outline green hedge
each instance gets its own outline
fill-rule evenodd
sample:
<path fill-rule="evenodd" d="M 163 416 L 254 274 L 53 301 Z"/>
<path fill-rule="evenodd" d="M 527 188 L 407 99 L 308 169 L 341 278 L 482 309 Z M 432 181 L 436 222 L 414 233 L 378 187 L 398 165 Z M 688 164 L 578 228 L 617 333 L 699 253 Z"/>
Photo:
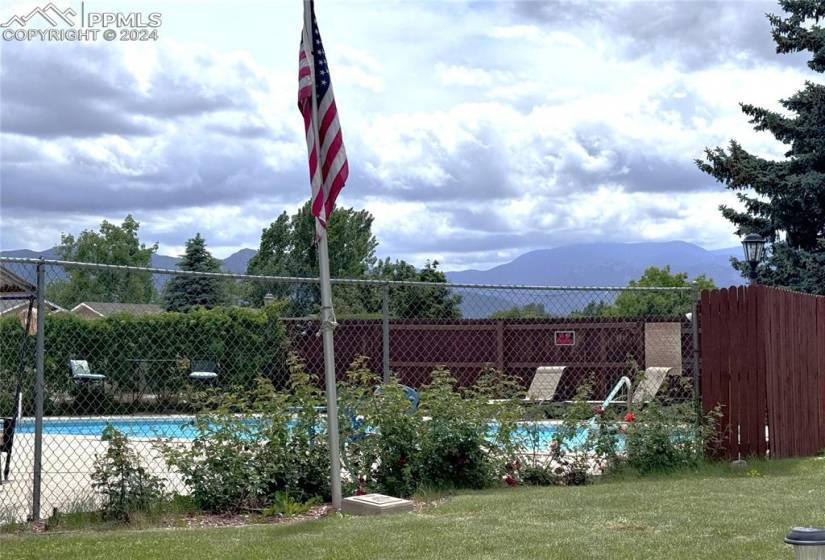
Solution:
<path fill-rule="evenodd" d="M 92 320 L 64 313 L 48 315 L 45 319 L 45 355 L 46 413 L 60 413 L 65 407 L 74 408 L 66 412 L 128 412 L 140 409 L 175 408 L 181 401 L 180 394 L 196 385 L 188 380 L 192 360 L 210 360 L 218 363 L 218 387 L 253 386 L 256 377 L 261 376 L 277 381 L 286 377 L 283 347 L 284 331 L 279 320 L 281 305 L 271 305 L 264 309 L 224 308 L 200 309 L 186 313 L 165 313 L 145 316 L 119 315 Z M 18 367 L 23 330 L 16 317 L 0 319 L 0 415 L 10 415 L 13 411 L 14 377 Z M 70 359 L 86 359 L 93 372 L 106 374 L 106 388 L 103 392 L 99 383 L 77 384 L 72 380 L 68 364 Z M 32 397 L 35 337 L 27 337 L 24 358 L 24 414 L 30 414 L 33 408 Z M 152 399 L 138 398 L 137 394 L 152 395 Z"/>

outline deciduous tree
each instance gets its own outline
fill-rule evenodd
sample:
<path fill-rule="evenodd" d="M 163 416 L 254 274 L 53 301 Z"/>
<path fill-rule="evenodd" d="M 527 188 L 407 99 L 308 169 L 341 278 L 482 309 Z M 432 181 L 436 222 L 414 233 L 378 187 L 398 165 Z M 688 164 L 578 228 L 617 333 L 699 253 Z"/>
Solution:
<path fill-rule="evenodd" d="M 307 202 L 298 212 L 290 217 L 285 211 L 270 226 L 263 230 L 258 253 L 248 263 L 249 274 L 318 278 L 318 257 L 315 242 L 315 221 L 310 210 L 310 206 Z M 364 278 L 376 261 L 375 252 L 377 241 L 371 230 L 373 218 L 369 211 L 338 207 L 333 210 L 328 225 L 330 264 L 331 278 Z M 253 304 L 260 305 L 266 293 L 272 293 L 276 298 L 289 300 L 291 307 L 289 313 L 302 315 L 316 312 L 320 300 L 318 285 L 255 282 L 249 285 L 249 299 Z M 363 312 L 360 308 L 358 290 L 336 287 L 333 293 L 334 300 L 340 311 Z"/>
<path fill-rule="evenodd" d="M 693 311 L 695 291 L 691 290 L 666 290 L 658 291 L 629 290 L 620 292 L 612 302 L 603 300 L 589 303 L 584 309 L 573 313 L 574 316 L 652 317 L 659 316 L 673 317 L 682 315 Z M 703 274 L 690 281 L 686 273 L 673 273 L 668 265 L 663 268 L 649 267 L 638 280 L 630 280 L 628 288 L 651 288 L 655 287 L 676 288 L 695 288 L 699 290 L 711 289 L 715 287 L 714 282 Z"/>
<path fill-rule="evenodd" d="M 490 317 L 492 319 L 512 319 L 535 318 L 549 318 L 550 314 L 546 310 L 543 304 L 537 303 L 533 303 L 522 306 L 515 306 L 511 308 L 493 313 Z"/>
<path fill-rule="evenodd" d="M 157 296 L 151 273 L 86 268 L 66 268 L 67 278 L 54 281 L 49 285 L 48 298 L 64 306 L 73 306 L 83 301 L 100 301 L 124 303 L 144 303 L 152 301 Z M 119 226 L 104 220 L 98 231 L 84 230 L 76 237 L 71 234 L 62 234 L 58 255 L 64 260 L 92 263 L 146 267 L 150 266 L 152 255 L 158 251 L 157 243 L 147 246 L 139 241 L 138 234 L 140 224 L 129 214 Z"/>

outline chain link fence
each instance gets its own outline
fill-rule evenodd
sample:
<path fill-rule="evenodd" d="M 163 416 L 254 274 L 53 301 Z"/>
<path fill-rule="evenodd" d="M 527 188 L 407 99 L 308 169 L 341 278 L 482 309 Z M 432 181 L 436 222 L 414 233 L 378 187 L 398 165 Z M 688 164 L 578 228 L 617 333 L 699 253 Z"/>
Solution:
<path fill-rule="evenodd" d="M 193 438 L 189 426 L 200 396 L 206 390 L 229 393 L 252 387 L 262 377 L 284 391 L 288 383 L 287 355 L 297 355 L 323 384 L 323 352 L 318 320 L 319 288 L 317 279 L 198 273 L 3 257 L 0 261 L 0 414 L 4 419 L 2 465 L 7 472 L 0 487 L 0 524 L 47 516 L 55 509 L 65 512 L 95 509 L 98 499 L 90 482 L 96 459 L 107 451 L 100 434 L 109 423 L 125 433 L 151 473 L 162 474 L 169 491 L 187 493 L 184 483 L 166 465 L 153 444 L 159 437 L 185 444 Z M 416 389 L 428 383 L 435 368 L 446 368 L 455 376 L 457 389 L 472 386 L 481 375 L 493 371 L 516 378 L 526 406 L 540 405 L 550 420 L 586 385 L 591 399 L 600 403 L 625 375 L 636 392 L 617 397 L 624 403 L 656 399 L 686 403 L 694 398 L 698 372 L 693 315 L 697 292 L 690 288 L 614 288 L 474 285 L 333 279 L 336 372 L 340 380 L 356 358 L 364 357 L 372 370 Z"/>

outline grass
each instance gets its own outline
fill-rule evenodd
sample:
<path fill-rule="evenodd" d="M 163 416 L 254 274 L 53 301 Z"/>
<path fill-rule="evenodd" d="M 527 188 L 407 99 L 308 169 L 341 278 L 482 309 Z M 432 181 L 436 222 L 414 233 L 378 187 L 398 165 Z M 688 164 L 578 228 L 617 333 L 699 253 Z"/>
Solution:
<path fill-rule="evenodd" d="M 0 537 L 3 558 L 28 559 L 136 559 L 165 558 L 206 560 L 222 558 L 357 559 L 381 558 L 568 559 L 714 558 L 751 560 L 792 558 L 792 552 L 781 540 L 792 525 L 825 525 L 825 458 L 752 463 L 747 472 L 731 472 L 726 465 L 709 466 L 697 471 L 657 477 L 621 476 L 587 487 L 526 487 L 459 493 L 442 505 L 416 513 L 379 518 L 334 516 L 318 521 L 290 525 L 180 530 L 122 530 Z"/>

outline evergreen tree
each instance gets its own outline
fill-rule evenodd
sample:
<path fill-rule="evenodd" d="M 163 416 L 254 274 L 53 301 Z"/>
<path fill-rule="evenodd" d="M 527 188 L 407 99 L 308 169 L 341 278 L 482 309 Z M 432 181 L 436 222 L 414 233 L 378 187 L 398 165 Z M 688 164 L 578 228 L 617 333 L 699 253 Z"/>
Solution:
<path fill-rule="evenodd" d="M 781 142 L 789 146 L 784 159 L 777 161 L 765 159 L 748 152 L 734 139 L 727 148 L 706 149 L 705 160 L 697 160 L 698 167 L 735 191 L 746 208 L 741 212 L 726 206 L 720 208 L 724 217 L 735 225 L 737 236 L 757 232 L 769 241 L 766 259 L 759 271 L 759 282 L 770 285 L 779 285 L 818 294 L 825 294 L 825 85 L 806 81 L 804 88 L 789 98 L 780 101 L 788 115 L 747 104 L 740 105 L 757 131 L 768 131 Z M 825 29 L 819 24 L 825 17 L 825 4 L 820 0 L 780 0 L 779 4 L 787 16 L 768 15 L 777 53 L 811 52 L 812 56 L 807 65 L 815 72 L 825 73 Z M 734 266 L 747 276 L 747 263 L 734 259 Z"/>
<path fill-rule="evenodd" d="M 186 312 L 196 307 L 212 308 L 224 303 L 224 292 L 221 278 L 184 275 L 177 275 L 170 280 L 166 287 L 165 295 L 166 307 L 168 311 Z M 178 266 L 181 270 L 203 272 L 220 272 L 220 261 L 212 256 L 206 248 L 205 240 L 198 232 L 195 237 L 186 242 L 185 253 Z"/>

